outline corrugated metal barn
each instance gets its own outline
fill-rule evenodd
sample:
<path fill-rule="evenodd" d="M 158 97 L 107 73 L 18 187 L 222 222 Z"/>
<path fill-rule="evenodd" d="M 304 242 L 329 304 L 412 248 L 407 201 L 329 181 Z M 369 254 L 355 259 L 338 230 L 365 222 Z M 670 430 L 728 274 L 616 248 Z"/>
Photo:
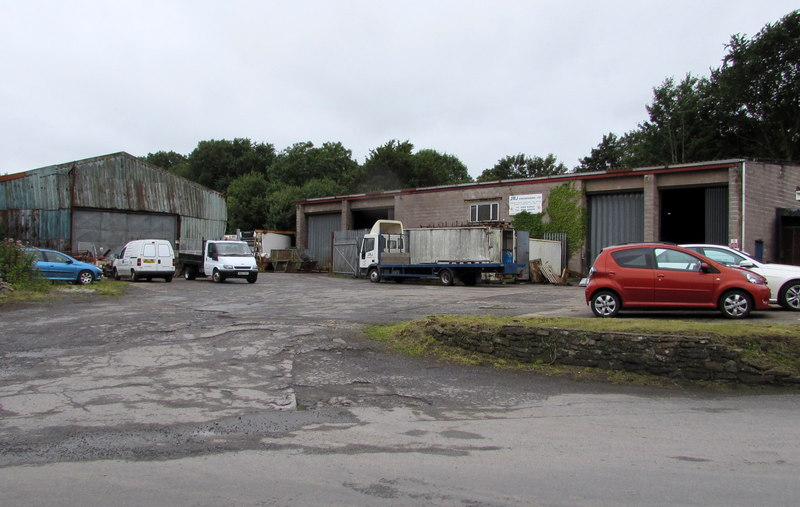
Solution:
<path fill-rule="evenodd" d="M 0 176 L 0 224 L 7 237 L 18 239 L 35 246 L 76 253 L 94 248 L 97 253 L 113 249 L 133 239 L 156 238 L 175 242 L 183 238 L 219 238 L 224 234 L 227 221 L 226 201 L 223 195 L 152 165 L 125 152 L 36 169 L 22 173 Z"/>

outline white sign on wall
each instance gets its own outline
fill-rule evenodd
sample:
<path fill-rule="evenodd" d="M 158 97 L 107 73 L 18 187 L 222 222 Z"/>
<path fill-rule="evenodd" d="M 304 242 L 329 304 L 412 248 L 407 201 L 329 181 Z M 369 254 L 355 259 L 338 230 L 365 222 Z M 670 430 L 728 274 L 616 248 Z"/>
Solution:
<path fill-rule="evenodd" d="M 534 214 L 542 213 L 543 194 L 539 193 L 540 194 L 516 195 L 509 196 L 509 215 L 514 215 L 520 212 L 525 211 Z"/>

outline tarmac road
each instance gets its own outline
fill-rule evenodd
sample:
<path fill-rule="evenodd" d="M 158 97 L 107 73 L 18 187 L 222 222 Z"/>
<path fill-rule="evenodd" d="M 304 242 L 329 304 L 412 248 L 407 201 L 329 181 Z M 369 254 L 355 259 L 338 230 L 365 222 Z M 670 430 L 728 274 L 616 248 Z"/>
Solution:
<path fill-rule="evenodd" d="M 800 414 L 800 394 L 772 391 L 749 394 L 657 390 L 590 383 L 475 367 L 461 367 L 391 354 L 359 334 L 364 322 L 399 322 L 432 314 L 540 314 L 591 317 L 580 288 L 522 284 L 443 287 L 437 284 L 380 283 L 317 274 L 266 274 L 255 285 L 236 280 L 217 285 L 207 280 L 131 283 L 123 299 L 76 295 L 44 302 L 0 306 L 0 489 L 3 505 L 604 505 L 796 505 L 800 496 L 800 438 L 796 429 Z M 755 317 L 797 322 L 797 314 L 775 310 Z M 719 314 L 703 312 L 688 318 L 715 319 Z"/>

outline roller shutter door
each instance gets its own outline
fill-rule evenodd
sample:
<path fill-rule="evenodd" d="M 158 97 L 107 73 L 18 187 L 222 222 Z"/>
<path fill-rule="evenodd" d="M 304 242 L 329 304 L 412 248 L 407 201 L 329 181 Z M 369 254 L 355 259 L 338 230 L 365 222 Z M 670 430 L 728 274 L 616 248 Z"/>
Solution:
<path fill-rule="evenodd" d="M 622 243 L 643 241 L 644 235 L 644 198 L 641 192 L 593 195 L 589 196 L 589 238 L 590 264 L 604 247 Z"/>

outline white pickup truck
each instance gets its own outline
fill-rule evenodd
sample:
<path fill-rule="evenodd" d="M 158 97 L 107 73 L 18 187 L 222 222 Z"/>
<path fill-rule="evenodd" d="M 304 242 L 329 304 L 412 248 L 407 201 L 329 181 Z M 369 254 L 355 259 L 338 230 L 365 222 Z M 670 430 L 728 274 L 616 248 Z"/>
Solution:
<path fill-rule="evenodd" d="M 254 256 L 249 246 L 243 241 L 217 240 L 205 240 L 192 246 L 192 240 L 181 240 L 178 254 L 179 268 L 186 280 L 193 280 L 197 277 L 203 277 L 210 276 L 214 282 L 222 282 L 229 278 L 237 278 L 246 279 L 248 283 L 256 283 L 258 276 L 258 267 Z"/>

